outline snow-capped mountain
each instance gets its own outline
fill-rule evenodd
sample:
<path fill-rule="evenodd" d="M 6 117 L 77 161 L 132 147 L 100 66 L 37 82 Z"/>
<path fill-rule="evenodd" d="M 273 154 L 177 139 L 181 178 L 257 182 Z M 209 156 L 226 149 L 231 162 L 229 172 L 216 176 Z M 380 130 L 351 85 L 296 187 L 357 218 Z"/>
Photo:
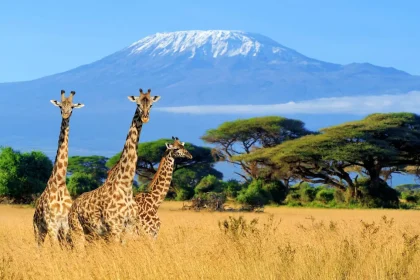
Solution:
<path fill-rule="evenodd" d="M 85 103 L 85 107 L 73 113 L 70 141 L 70 154 L 85 154 L 93 153 L 109 155 L 120 151 L 134 110 L 133 104 L 127 101 L 126 95 L 138 94 L 139 87 L 144 89 L 151 88 L 153 93 L 162 96 L 154 108 L 166 106 L 249 104 L 268 104 L 307 100 L 324 97 L 335 97 L 367 94 L 372 95 L 402 93 L 420 89 L 420 77 L 389 67 L 381 67 L 366 63 L 355 63 L 343 65 L 312 59 L 263 35 L 239 31 L 211 30 L 203 31 L 195 30 L 153 34 L 139 40 L 116 52 L 97 61 L 57 74 L 26 82 L 0 84 L 0 116 L 5 120 L 0 131 L 0 145 L 10 145 L 27 149 L 43 149 L 48 146 L 55 153 L 60 118 L 58 109 L 49 103 L 50 99 L 59 98 L 60 89 L 76 91 L 75 101 Z M 177 136 L 184 141 L 201 144 L 198 139 L 206 130 L 217 126 L 228 119 L 236 119 L 235 115 L 194 116 L 179 114 L 170 115 L 154 110 L 150 122 L 143 129 L 141 141 Z M 295 116 L 309 122 L 319 121 L 322 117 L 312 118 L 305 116 Z M 334 121 L 341 121 L 335 115 Z"/>
<path fill-rule="evenodd" d="M 157 56 L 174 55 L 186 55 L 190 58 L 199 57 L 211 57 L 211 58 L 240 56 L 247 57 L 260 57 L 274 61 L 278 60 L 298 62 L 299 63 L 317 63 L 316 61 L 304 56 L 293 50 L 279 44 L 266 36 L 240 31 L 214 30 L 206 31 L 193 30 L 191 31 L 185 31 L 162 33 L 158 33 L 144 38 L 130 45 L 124 51 L 130 55 L 148 55 L 153 57 Z"/>
<path fill-rule="evenodd" d="M 61 86 L 65 85 L 74 86 L 92 93 L 105 94 L 110 99 L 116 98 L 117 92 L 128 91 L 143 85 L 165 93 L 166 98 L 161 100 L 164 105 L 228 104 L 261 104 L 304 100 L 319 97 L 341 96 L 351 94 L 372 94 L 404 92 L 420 88 L 420 78 L 395 69 L 357 63 L 342 65 L 326 62 L 310 58 L 263 35 L 239 31 L 212 30 L 206 31 L 186 31 L 159 33 L 148 36 L 100 60 L 63 73 L 50 76 L 34 81 L 36 84 Z"/>

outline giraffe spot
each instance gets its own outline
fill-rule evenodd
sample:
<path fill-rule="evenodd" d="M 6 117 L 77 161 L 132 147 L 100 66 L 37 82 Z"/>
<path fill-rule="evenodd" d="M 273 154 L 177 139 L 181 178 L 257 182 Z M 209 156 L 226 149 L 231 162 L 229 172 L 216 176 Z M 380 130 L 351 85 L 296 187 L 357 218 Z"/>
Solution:
<path fill-rule="evenodd" d="M 53 203 L 51 206 L 51 208 L 55 210 L 60 208 L 60 204 L 58 203 Z"/>
<path fill-rule="evenodd" d="M 62 169 L 61 168 L 63 167 L 63 163 L 62 162 L 58 162 L 58 168 Z"/>
<path fill-rule="evenodd" d="M 61 154 L 60 159 L 62 159 L 62 161 L 65 157 L 65 155 L 63 154 Z"/>

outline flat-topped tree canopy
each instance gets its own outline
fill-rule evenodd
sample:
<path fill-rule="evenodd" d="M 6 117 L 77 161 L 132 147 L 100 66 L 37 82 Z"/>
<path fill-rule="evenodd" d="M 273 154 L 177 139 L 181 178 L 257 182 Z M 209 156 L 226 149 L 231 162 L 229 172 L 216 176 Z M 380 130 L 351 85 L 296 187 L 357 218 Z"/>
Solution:
<path fill-rule="evenodd" d="M 290 119 L 279 116 L 268 116 L 266 117 L 258 117 L 246 119 L 241 119 L 224 123 L 215 129 L 208 130 L 205 135 L 201 137 L 204 141 L 215 145 L 213 152 L 217 159 L 221 161 L 226 161 L 238 166 L 243 170 L 244 174 L 236 173 L 247 180 L 256 176 L 251 164 L 237 158 L 235 159 L 232 157 L 243 154 L 249 154 L 256 149 L 273 147 L 286 141 L 299 138 L 299 137 L 317 133 L 306 129 L 304 124 L 301 120 Z"/>
<path fill-rule="evenodd" d="M 304 136 L 298 139 L 286 141 L 274 147 L 259 149 L 252 153 L 235 157 L 236 160 L 249 161 L 255 161 L 273 165 L 280 169 L 287 169 L 291 171 L 302 179 L 311 182 L 328 184 L 343 189 L 350 187 L 355 187 L 356 182 L 352 180 L 349 173 L 356 170 L 360 170 L 371 179 L 371 187 L 375 187 L 383 175 L 382 172 L 387 168 L 393 172 L 404 172 L 405 166 L 418 166 L 420 162 L 420 117 L 412 113 L 392 113 L 382 114 L 376 113 L 358 121 L 349 122 L 327 128 L 321 129 L 321 134 Z"/>

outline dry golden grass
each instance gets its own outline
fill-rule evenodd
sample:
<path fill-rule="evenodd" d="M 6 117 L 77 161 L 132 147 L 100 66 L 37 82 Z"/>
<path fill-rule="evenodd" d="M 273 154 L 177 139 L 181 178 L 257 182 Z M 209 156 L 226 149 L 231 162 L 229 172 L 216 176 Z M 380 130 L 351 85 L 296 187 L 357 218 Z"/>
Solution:
<path fill-rule="evenodd" d="M 10 206 L 0 206 L 0 279 L 420 279 L 420 211 L 386 210 L 346 210 L 279 208 L 268 208 L 265 213 L 215 213 L 170 211 L 182 207 L 177 203 L 165 203 L 160 211 L 162 227 L 157 241 L 153 244 L 145 240 L 128 242 L 124 245 L 103 245 L 99 244 L 88 247 L 84 253 L 72 252 L 50 247 L 48 242 L 41 251 L 35 245 L 31 221 L 34 209 Z M 233 231 L 225 232 L 219 229 L 218 222 L 228 219 L 230 215 L 236 218 L 243 215 L 248 225 L 252 219 L 258 218 L 257 231 L 245 230 L 246 236 L 235 235 Z"/>

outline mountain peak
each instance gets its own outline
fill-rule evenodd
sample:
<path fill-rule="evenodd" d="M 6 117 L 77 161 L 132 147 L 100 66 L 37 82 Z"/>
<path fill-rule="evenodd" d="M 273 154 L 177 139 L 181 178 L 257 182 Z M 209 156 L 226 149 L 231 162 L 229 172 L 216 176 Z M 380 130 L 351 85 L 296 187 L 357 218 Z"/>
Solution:
<path fill-rule="evenodd" d="M 268 37 L 258 34 L 235 30 L 191 30 L 185 31 L 158 33 L 146 37 L 132 44 L 127 48 L 130 55 L 146 54 L 153 56 L 176 55 L 187 55 L 191 58 L 197 56 L 211 56 L 215 58 L 223 56 L 227 57 L 240 56 L 282 56 L 292 58 L 303 58 L 304 56 L 291 49 L 283 46 Z"/>

